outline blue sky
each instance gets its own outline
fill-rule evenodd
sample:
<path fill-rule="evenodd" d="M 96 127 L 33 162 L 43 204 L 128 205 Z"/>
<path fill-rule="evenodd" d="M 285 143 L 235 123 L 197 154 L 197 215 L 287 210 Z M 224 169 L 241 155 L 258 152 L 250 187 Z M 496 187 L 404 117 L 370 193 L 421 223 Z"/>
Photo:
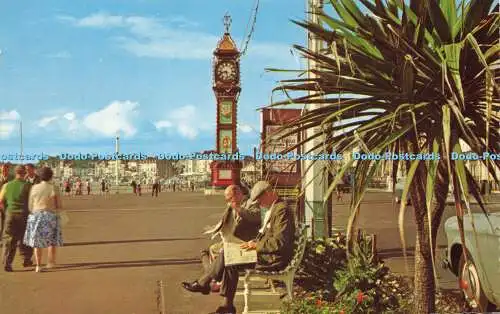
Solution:
<path fill-rule="evenodd" d="M 189 152 L 213 149 L 215 145 L 215 99 L 211 86 L 212 52 L 223 33 L 222 18 L 227 10 L 232 16 L 231 34 L 239 46 L 242 42 L 254 1 L 217 0 L 211 1 L 189 0 L 127 0 L 72 0 L 16 1 L 0 0 L 0 153 L 19 153 L 19 119 L 23 124 L 25 153 L 108 152 L 114 149 L 114 135 L 119 128 L 122 136 L 122 150 L 129 152 Z M 265 67 L 298 68 L 300 61 L 290 53 L 291 44 L 305 44 L 305 31 L 291 23 L 289 19 L 303 19 L 305 15 L 305 1 L 261 0 L 255 32 L 247 53 L 242 59 L 242 92 L 239 103 L 239 118 L 238 146 L 242 152 L 249 153 L 258 140 L 260 117 L 257 108 L 269 103 L 272 89 L 284 75 L 265 73 Z"/>

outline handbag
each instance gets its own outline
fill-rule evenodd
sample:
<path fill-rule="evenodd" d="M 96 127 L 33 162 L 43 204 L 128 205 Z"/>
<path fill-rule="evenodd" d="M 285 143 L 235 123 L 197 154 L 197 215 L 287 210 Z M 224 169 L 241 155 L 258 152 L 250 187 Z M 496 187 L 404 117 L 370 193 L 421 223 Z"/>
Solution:
<path fill-rule="evenodd" d="M 60 213 L 59 211 L 57 215 L 61 226 L 65 226 L 69 222 L 69 218 L 66 212 L 62 211 Z"/>

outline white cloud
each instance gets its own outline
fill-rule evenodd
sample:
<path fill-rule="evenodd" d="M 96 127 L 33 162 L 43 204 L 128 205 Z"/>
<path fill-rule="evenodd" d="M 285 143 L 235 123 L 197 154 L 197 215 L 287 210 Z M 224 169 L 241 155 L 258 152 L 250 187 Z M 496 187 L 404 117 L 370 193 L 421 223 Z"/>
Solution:
<path fill-rule="evenodd" d="M 98 14 L 94 14 L 83 18 L 79 20 L 75 20 L 75 25 L 82 27 L 118 27 L 123 26 L 124 22 L 124 18 L 120 16 L 112 16 L 102 13 Z"/>
<path fill-rule="evenodd" d="M 50 124 L 55 121 L 60 117 L 56 116 L 51 116 L 49 117 L 44 117 L 37 122 L 37 124 L 38 126 L 43 128 L 48 126 Z"/>
<path fill-rule="evenodd" d="M 207 122 L 207 119 L 201 114 L 199 109 L 192 105 L 188 105 L 177 108 L 168 114 L 167 119 L 158 121 L 154 123 L 155 126 L 159 131 L 167 128 L 169 129 L 173 129 L 180 135 L 185 138 L 190 139 L 194 139 L 198 136 L 201 131 L 211 130 L 212 128 L 211 124 Z"/>
<path fill-rule="evenodd" d="M 166 128 L 170 128 L 174 125 L 169 121 L 165 120 L 164 120 L 154 123 L 156 129 L 160 130 Z"/>
<path fill-rule="evenodd" d="M 77 27 L 96 28 L 100 29 L 109 28 L 121 28 L 127 31 L 128 35 L 115 38 L 117 44 L 127 51 L 139 57 L 182 59 L 208 59 L 212 57 L 212 53 L 220 37 L 220 33 L 216 35 L 196 30 L 189 30 L 188 27 L 196 26 L 196 23 L 190 22 L 183 17 L 176 17 L 169 19 L 161 19 L 149 17 L 112 15 L 105 13 L 97 13 L 81 18 L 77 18 L 69 16 L 59 16 L 59 20 L 69 23 Z M 290 46 L 285 44 L 256 42 L 252 41 L 249 47 L 248 56 L 264 58 L 281 61 L 285 56 L 289 56 L 291 61 L 295 62 L 290 54 Z M 237 44 L 242 41 L 235 38 Z"/>
<path fill-rule="evenodd" d="M 243 133 L 249 133 L 255 130 L 254 129 L 252 126 L 251 126 L 247 124 L 241 123 L 239 124 L 238 125 L 238 129 Z"/>
<path fill-rule="evenodd" d="M 114 136 L 118 131 L 126 137 L 135 135 L 137 131 L 134 125 L 133 121 L 138 112 L 137 109 L 139 105 L 137 102 L 127 101 L 114 101 L 101 110 L 90 114 L 85 117 L 82 122 L 83 126 L 84 126 L 95 134 L 107 136 Z"/>
<path fill-rule="evenodd" d="M 50 116 L 41 118 L 37 123 L 37 126 L 44 128 L 55 127 L 61 129 L 61 130 L 73 132 L 79 129 L 80 125 L 80 121 L 77 120 L 75 113 L 71 112 L 61 115 Z"/>
<path fill-rule="evenodd" d="M 76 114 L 72 112 L 68 113 L 66 113 L 63 117 L 69 121 L 72 121 L 76 119 Z"/>
<path fill-rule="evenodd" d="M 1 111 L 0 114 L 0 120 L 18 120 L 20 119 L 20 115 L 17 111 L 13 110 L 11 111 Z"/>
<path fill-rule="evenodd" d="M 68 127 L 69 131 L 76 131 L 80 129 L 81 125 L 80 121 L 77 120 L 76 115 L 74 112 L 70 112 L 63 115 L 63 116 L 68 122 L 69 120 L 69 125 Z"/>
<path fill-rule="evenodd" d="M 15 131 L 18 127 L 18 122 L 21 118 L 19 113 L 17 111 L 13 110 L 11 111 L 0 111 L 0 139 L 6 139 L 10 137 Z"/>
<path fill-rule="evenodd" d="M 0 139 L 5 139 L 9 137 L 14 131 L 16 126 L 12 123 L 8 123 L 3 121 L 0 121 Z"/>
<path fill-rule="evenodd" d="M 182 136 L 189 139 L 194 139 L 196 138 L 198 134 L 198 130 L 193 125 L 185 124 L 179 124 L 178 127 L 178 131 L 180 134 Z"/>
<path fill-rule="evenodd" d="M 37 125 L 42 128 L 54 127 L 65 132 L 71 132 L 67 135 L 74 135 L 77 130 L 79 136 L 83 136 L 87 135 L 89 130 L 92 136 L 102 136 L 111 137 L 116 135 L 118 130 L 122 136 L 128 137 L 135 135 L 137 130 L 134 124 L 134 120 L 137 114 L 138 103 L 130 101 L 114 101 L 100 110 L 91 113 L 79 119 L 74 112 L 70 112 L 60 115 L 44 117 L 38 121 Z"/>
<path fill-rule="evenodd" d="M 69 52 L 65 51 L 61 51 L 56 53 L 50 54 L 46 57 L 52 58 L 61 59 L 67 59 L 71 58 L 71 54 Z"/>

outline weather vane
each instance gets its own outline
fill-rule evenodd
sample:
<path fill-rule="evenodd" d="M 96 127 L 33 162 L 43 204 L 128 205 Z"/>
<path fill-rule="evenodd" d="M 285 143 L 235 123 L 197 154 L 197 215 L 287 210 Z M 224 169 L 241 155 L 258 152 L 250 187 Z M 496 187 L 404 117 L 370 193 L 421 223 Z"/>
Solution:
<path fill-rule="evenodd" d="M 226 13 L 223 20 L 224 21 L 225 31 L 227 33 L 229 33 L 229 31 L 232 21 L 231 16 L 226 11 Z"/>

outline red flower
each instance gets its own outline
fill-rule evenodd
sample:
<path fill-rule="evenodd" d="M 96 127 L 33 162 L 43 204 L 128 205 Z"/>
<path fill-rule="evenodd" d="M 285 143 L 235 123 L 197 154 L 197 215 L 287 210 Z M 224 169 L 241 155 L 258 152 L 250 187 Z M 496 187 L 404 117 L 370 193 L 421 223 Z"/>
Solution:
<path fill-rule="evenodd" d="M 345 311 L 343 309 L 338 313 L 341 314 L 345 314 Z"/>
<path fill-rule="evenodd" d="M 358 304 L 361 304 L 363 302 L 363 298 L 364 298 L 363 292 L 359 291 L 357 295 L 357 300 Z"/>
<path fill-rule="evenodd" d="M 317 307 L 321 307 L 322 306 L 322 302 L 321 299 L 317 299 L 316 301 L 316 305 Z"/>
<path fill-rule="evenodd" d="M 468 288 L 469 284 L 468 286 L 468 282 L 462 279 L 459 282 L 459 284 L 460 288 L 464 290 Z"/>

